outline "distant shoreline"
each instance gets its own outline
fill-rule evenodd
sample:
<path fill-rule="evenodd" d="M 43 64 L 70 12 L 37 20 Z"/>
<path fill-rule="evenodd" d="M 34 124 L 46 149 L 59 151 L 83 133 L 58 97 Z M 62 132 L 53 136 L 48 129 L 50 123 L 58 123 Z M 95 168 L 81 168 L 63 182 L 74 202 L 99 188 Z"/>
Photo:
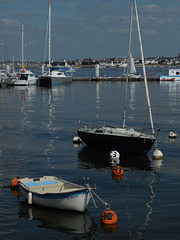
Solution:
<path fill-rule="evenodd" d="M 174 65 L 172 66 L 166 65 L 152 64 L 148 64 L 144 66 L 147 68 L 159 68 L 157 67 L 162 68 L 180 68 L 180 65 Z M 73 65 L 70 67 L 77 68 L 95 68 L 95 65 Z M 41 68 L 42 65 L 38 64 L 40 65 L 37 65 L 27 64 L 27 67 L 30 68 Z M 111 67 L 101 67 L 100 65 L 100 68 L 118 68 L 116 69 L 120 68 L 121 70 L 121 68 L 125 69 L 122 67 L 115 67 L 117 66 Z M 138 68 L 142 68 L 142 65 L 135 65 L 137 69 Z M 16 65 L 15 69 L 19 69 L 21 67 L 17 66 Z"/>

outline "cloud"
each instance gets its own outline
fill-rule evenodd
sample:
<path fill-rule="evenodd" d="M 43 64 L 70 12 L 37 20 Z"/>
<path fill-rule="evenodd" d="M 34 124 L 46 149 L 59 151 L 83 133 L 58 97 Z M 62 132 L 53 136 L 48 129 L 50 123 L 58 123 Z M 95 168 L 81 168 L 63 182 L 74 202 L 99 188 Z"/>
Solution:
<path fill-rule="evenodd" d="M 156 14 L 161 12 L 161 8 L 157 5 L 155 4 L 148 4 L 150 5 L 145 5 L 141 7 L 142 11 L 142 12 L 147 13 Z"/>
<path fill-rule="evenodd" d="M 16 12 L 16 16 L 20 16 L 24 18 L 28 17 L 32 17 L 38 15 L 34 12 L 36 11 L 32 11 L 22 10 L 24 11 L 20 11 Z"/>
<path fill-rule="evenodd" d="M 147 35 L 152 36 L 153 35 L 157 35 L 158 33 L 153 29 L 145 29 L 143 32 Z"/>
<path fill-rule="evenodd" d="M 8 19 L 0 19 L 0 24 L 1 22 L 2 26 L 6 27 L 10 27 L 19 26 L 20 24 L 20 22 L 16 20 Z"/>

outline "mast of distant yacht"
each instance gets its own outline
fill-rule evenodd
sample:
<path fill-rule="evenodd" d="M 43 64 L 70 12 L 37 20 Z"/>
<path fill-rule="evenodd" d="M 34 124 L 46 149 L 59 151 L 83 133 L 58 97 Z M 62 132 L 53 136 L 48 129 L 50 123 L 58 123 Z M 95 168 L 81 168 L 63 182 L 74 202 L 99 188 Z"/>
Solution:
<path fill-rule="evenodd" d="M 22 24 L 22 70 L 24 67 L 24 24 Z"/>
<path fill-rule="evenodd" d="M 49 73 L 50 73 L 51 59 L 51 0 L 49 0 Z"/>

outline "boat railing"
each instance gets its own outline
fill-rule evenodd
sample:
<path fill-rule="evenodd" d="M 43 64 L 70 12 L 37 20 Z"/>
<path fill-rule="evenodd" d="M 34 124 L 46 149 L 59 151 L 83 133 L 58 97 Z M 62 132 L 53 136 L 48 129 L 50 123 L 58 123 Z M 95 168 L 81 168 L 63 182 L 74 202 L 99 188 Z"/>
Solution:
<path fill-rule="evenodd" d="M 94 128 L 95 129 L 101 128 L 105 126 L 106 126 L 105 122 L 100 122 L 102 121 L 96 122 L 84 123 L 79 121 L 78 124 L 78 129 L 82 128 L 86 128 L 87 130 L 90 129 Z"/>
<path fill-rule="evenodd" d="M 73 184 L 70 182 L 66 182 L 64 183 L 60 186 L 60 188 L 59 193 L 64 190 L 74 189 L 78 189 L 78 186 L 74 184 Z M 68 185 L 69 185 L 69 186 L 68 187 Z"/>

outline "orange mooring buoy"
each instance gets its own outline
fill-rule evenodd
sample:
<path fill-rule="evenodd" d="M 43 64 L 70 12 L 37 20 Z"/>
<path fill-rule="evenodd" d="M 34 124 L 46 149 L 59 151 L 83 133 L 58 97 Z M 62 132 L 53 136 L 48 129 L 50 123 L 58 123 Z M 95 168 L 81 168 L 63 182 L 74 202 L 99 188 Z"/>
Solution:
<path fill-rule="evenodd" d="M 18 185 L 18 181 L 19 177 L 15 177 L 17 178 L 12 179 L 11 183 L 11 187 L 17 187 Z"/>
<path fill-rule="evenodd" d="M 110 210 L 104 210 L 106 211 L 102 212 L 100 219 L 101 219 L 101 223 L 106 224 L 113 224 L 117 223 L 117 218 L 118 220 L 116 213 L 114 211 Z"/>
<path fill-rule="evenodd" d="M 112 170 L 112 174 L 115 176 L 123 176 L 123 168 L 121 166 L 117 165 L 118 166 L 114 166 Z"/>

